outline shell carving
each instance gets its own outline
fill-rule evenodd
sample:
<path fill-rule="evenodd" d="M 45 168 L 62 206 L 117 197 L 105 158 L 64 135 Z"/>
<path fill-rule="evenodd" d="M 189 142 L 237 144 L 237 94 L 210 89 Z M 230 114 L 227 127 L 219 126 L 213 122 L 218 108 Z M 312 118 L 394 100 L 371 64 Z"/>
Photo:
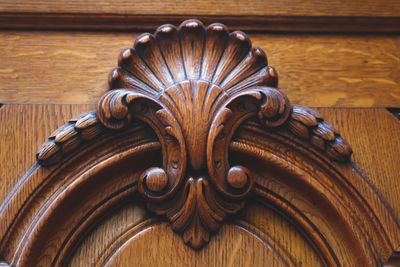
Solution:
<path fill-rule="evenodd" d="M 152 127 L 162 146 L 162 166 L 148 169 L 141 176 L 138 183 L 139 192 L 146 199 L 148 208 L 156 213 L 167 217 L 175 231 L 183 233 L 184 241 L 197 250 L 209 241 L 210 233 L 218 230 L 220 224 L 228 214 L 234 214 L 243 207 L 246 197 L 252 191 L 254 182 L 251 172 L 242 165 L 230 166 L 228 158 L 228 146 L 235 131 L 244 120 L 256 116 L 265 127 L 284 127 L 300 138 L 308 139 L 312 145 L 328 154 L 332 159 L 345 160 L 351 155 L 351 149 L 335 130 L 313 111 L 303 107 L 291 106 L 286 96 L 277 88 L 278 82 L 277 74 L 273 67 L 268 66 L 266 55 L 260 48 L 252 47 L 250 39 L 242 31 L 229 32 L 225 25 L 216 23 L 206 27 L 198 20 L 187 20 L 179 26 L 165 25 L 158 28 L 154 34 L 145 33 L 137 38 L 133 47 L 125 49 L 119 54 L 118 67 L 111 71 L 109 78 L 110 91 L 103 96 L 98 103 L 97 116 L 90 115 L 84 122 L 99 133 L 107 129 L 118 130 L 127 127 L 132 120 L 140 120 Z M 64 152 L 64 143 L 57 142 L 60 133 L 56 132 L 37 154 L 40 163 L 55 163 Z M 81 117 L 63 127 L 72 130 L 62 136 L 72 136 L 78 146 L 86 129 L 82 127 Z"/>
<path fill-rule="evenodd" d="M 117 68 L 113 70 L 110 76 L 111 91 L 103 97 L 98 106 L 99 120 L 108 128 L 117 129 L 126 126 L 132 118 L 132 114 L 153 126 L 163 146 L 164 168 L 151 168 L 144 173 L 139 182 L 139 191 L 147 199 L 149 208 L 159 214 L 165 214 L 171 222 L 174 230 L 184 233 L 184 240 L 194 248 L 198 249 L 209 240 L 209 233 L 218 229 L 220 223 L 227 214 L 237 212 L 244 204 L 244 200 L 253 187 L 252 174 L 243 166 L 228 166 L 227 147 L 234 131 L 245 119 L 258 114 L 265 124 L 277 127 L 287 120 L 290 112 L 289 100 L 277 88 L 277 76 L 273 68 L 268 66 L 264 52 L 258 48 L 252 48 L 250 39 L 242 32 L 230 32 L 223 24 L 213 24 L 205 28 L 202 23 L 196 20 L 184 21 L 178 28 L 171 25 L 163 25 L 153 34 L 145 33 L 137 38 L 133 48 L 127 48 L 121 52 Z"/>

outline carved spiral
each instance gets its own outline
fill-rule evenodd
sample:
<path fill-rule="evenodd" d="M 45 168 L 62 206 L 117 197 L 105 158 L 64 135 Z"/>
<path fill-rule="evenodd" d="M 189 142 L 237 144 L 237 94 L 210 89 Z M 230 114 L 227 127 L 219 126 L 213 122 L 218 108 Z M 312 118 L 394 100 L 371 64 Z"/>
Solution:
<path fill-rule="evenodd" d="M 162 146 L 163 160 L 163 168 L 155 167 L 146 170 L 141 176 L 138 183 L 139 191 L 146 199 L 157 202 L 162 201 L 172 196 L 178 189 L 184 177 L 186 166 L 186 153 L 185 144 L 181 128 L 172 114 L 159 102 L 152 97 L 139 92 L 123 89 L 109 91 L 101 99 L 98 104 L 98 117 L 103 126 L 110 129 L 115 130 L 121 129 L 125 127 L 131 122 L 133 118 L 143 121 L 151 127 L 157 135 Z"/>
<path fill-rule="evenodd" d="M 211 181 L 220 193 L 229 198 L 234 199 L 243 199 L 251 192 L 254 182 L 251 172 L 243 166 L 229 166 L 228 149 L 230 141 L 234 133 L 241 123 L 247 119 L 257 115 L 263 124 L 269 127 L 277 127 L 285 123 L 290 114 L 290 103 L 286 96 L 279 90 L 275 88 L 257 86 L 244 92 L 239 93 L 228 100 L 218 111 L 212 123 L 207 144 L 207 165 Z"/>

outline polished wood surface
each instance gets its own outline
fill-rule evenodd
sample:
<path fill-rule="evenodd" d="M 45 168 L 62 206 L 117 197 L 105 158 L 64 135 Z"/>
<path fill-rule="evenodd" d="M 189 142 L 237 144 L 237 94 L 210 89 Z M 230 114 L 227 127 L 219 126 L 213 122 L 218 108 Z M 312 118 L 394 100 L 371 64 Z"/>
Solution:
<path fill-rule="evenodd" d="M 395 35 L 391 36 L 373 35 L 299 35 L 249 34 L 253 45 L 262 48 L 266 53 L 269 64 L 277 69 L 280 80 L 279 86 L 294 104 L 316 107 L 400 107 L 400 80 L 399 57 L 400 36 Z M 88 103 L 95 104 L 97 99 L 107 90 L 107 76 L 110 70 L 118 64 L 116 59 L 121 48 L 131 46 L 138 34 L 97 32 L 1 32 L 0 43 L 3 48 L 0 52 L 0 103 L 84 104 Z"/>
<path fill-rule="evenodd" d="M 357 171 L 363 174 L 370 183 L 374 185 L 388 201 L 393 209 L 400 214 L 400 207 L 397 203 L 400 201 L 399 194 L 400 186 L 397 181 L 400 173 L 400 159 L 397 155 L 400 147 L 400 124 L 398 119 L 397 119 L 385 109 L 336 109 L 317 109 L 327 121 L 332 123 L 346 138 L 352 146 L 353 150 L 352 160 L 357 167 Z"/>
<path fill-rule="evenodd" d="M 203 119 L 214 116 L 212 112 L 201 115 L 196 103 L 203 98 L 197 93 L 190 97 L 190 92 L 200 92 L 203 81 L 164 86 L 183 77 L 208 77 L 215 65 L 198 61 L 196 56 L 202 49 L 193 45 L 193 39 L 201 41 L 192 22 L 181 34 L 182 64 L 169 65 L 168 72 L 163 64 L 175 59 L 164 55 L 163 61 L 157 61 L 158 51 L 172 48 L 167 41 L 157 44 L 160 50 L 153 50 L 151 35 L 143 35 L 134 45 L 145 64 L 136 64 L 133 51 L 127 50 L 120 55 L 119 67 L 135 74 L 134 78 L 116 69 L 107 83 L 108 70 L 118 65 L 115 59 L 120 49 L 132 44 L 138 33 L 23 31 L 3 31 L 0 73 L 0 140 L 0 266 L 67 266 L 130 266 L 134 263 L 143 266 L 165 265 L 234 266 L 397 266 L 400 250 L 400 204 L 398 178 L 400 171 L 399 148 L 400 124 L 396 116 L 400 101 L 398 69 L 398 35 L 350 35 L 249 33 L 253 46 L 259 46 L 267 52 L 268 64 L 278 68 L 280 86 L 294 105 L 282 127 L 268 128 L 268 119 L 284 112 L 285 100 L 272 89 L 262 91 L 266 100 L 260 110 L 261 123 L 251 108 L 258 103 L 250 98 L 236 106 L 227 106 L 233 113 L 233 122 L 242 120 L 238 112 L 245 110 L 254 117 L 239 126 L 229 145 L 219 145 L 202 160 L 204 141 L 209 125 Z M 165 21 L 179 24 L 184 17 L 180 12 L 193 12 L 209 23 L 226 12 L 223 20 L 243 29 L 289 31 L 342 31 L 373 32 L 396 31 L 397 3 L 356 3 L 318 3 L 307 0 L 296 8 L 278 3 L 257 2 L 247 3 L 250 9 L 239 9 L 242 3 L 225 3 L 225 8 L 207 13 L 210 2 L 200 11 L 195 1 L 190 7 L 184 3 L 174 10 L 165 7 L 163 15 L 146 4 L 135 10 L 119 1 L 110 7 L 101 2 L 96 6 L 75 2 L 52 4 L 41 2 L 43 13 L 38 13 L 31 2 L 9 4 L 4 1 L 0 18 L 5 28 L 151 29 Z M 199 186 L 185 185 L 189 192 L 179 201 L 171 200 L 165 217 L 152 212 L 163 214 L 166 206 L 152 201 L 169 190 L 177 168 L 185 176 L 200 181 Z M 227 158 L 222 166 L 227 175 L 221 178 L 229 190 L 220 195 L 213 190 L 217 182 L 207 183 L 210 179 L 203 172 L 206 160 L 225 153 Z M 141 89 L 166 91 L 174 100 L 174 105 L 159 99 L 142 102 L 132 91 L 116 90 L 104 96 L 97 107 L 93 104 L 110 88 L 130 87 L 143 82 L 149 86 Z M 243 65 L 247 71 L 227 71 L 229 79 L 219 78 L 219 73 L 211 75 L 225 89 L 238 87 L 235 80 L 263 63 L 261 51 L 254 50 Z M 250 193 L 239 207 L 225 217 L 220 211 L 237 205 L 228 196 L 248 186 L 248 179 L 254 180 Z M 263 80 L 269 86 L 276 86 L 275 72 L 270 68 Z M 214 127 L 231 127 L 227 110 Z M 186 160 L 180 152 L 186 146 L 188 170 L 180 170 L 179 163 Z M 265 4 L 281 6 L 280 10 L 252 9 Z M 128 128 L 115 130 L 130 120 L 131 113 L 135 118 Z M 218 44 L 213 46 L 210 60 L 219 54 Z M 197 227 L 212 229 L 209 237 Z M 216 203 L 208 206 L 211 196 L 218 196 Z M 219 140 L 225 140 L 227 133 L 215 135 L 210 131 Z M 39 163 L 35 163 L 35 152 L 44 142 L 37 155 Z M 174 119 L 191 113 L 190 119 Z M 138 118 L 150 123 L 150 127 L 138 122 Z M 194 228 L 182 237 L 182 228 L 189 229 Z M 298 105 L 312 106 L 318 113 Z M 197 220 L 188 218 L 191 209 Z M 184 245 L 189 236 L 189 244 L 199 251 Z M 201 132 L 193 128 L 202 123 Z M 194 67 L 180 71 L 185 65 Z M 177 100 L 184 94 L 186 101 Z M 190 37 L 185 44 L 185 33 Z"/>
<path fill-rule="evenodd" d="M 389 155 L 396 155 L 399 146 L 398 139 L 392 137 L 399 131 L 399 124 L 396 118 L 385 109 L 340 109 L 322 108 L 317 110 L 342 133 L 353 145 L 354 155 L 353 160 L 356 165 L 362 166 L 364 179 L 370 180 L 379 192 L 384 192 L 384 198 L 390 206 L 394 208 L 395 214 L 399 214 L 399 202 L 397 185 L 395 181 L 399 171 L 398 157 Z M 4 105 L 0 111 L 2 118 L 9 118 L 14 117 L 16 128 L 13 135 L 8 134 L 6 138 L 1 139 L 4 145 L 18 144 L 18 149 L 10 149 L 8 154 L 2 153 L 2 165 L 6 168 L 1 168 L 3 181 L 7 181 L 4 194 L 8 194 L 18 179 L 10 179 L 16 175 L 22 174 L 29 169 L 29 160 L 26 165 L 21 164 L 21 169 L 15 169 L 13 162 L 23 161 L 34 158 L 36 147 L 56 128 L 64 123 L 70 118 L 82 112 L 93 109 L 94 105 L 59 105 Z M 271 234 L 272 228 L 278 233 L 286 233 L 290 241 L 284 243 L 288 250 L 300 257 L 301 253 L 311 253 L 304 249 L 305 245 L 295 245 L 293 237 L 297 236 L 301 238 L 302 234 L 291 234 L 285 230 L 279 231 L 276 227 L 280 224 L 275 221 L 270 221 L 271 217 L 256 211 L 252 216 L 246 215 L 245 218 L 255 218 L 254 225 L 262 225 L 259 220 L 263 219 L 270 223 L 267 233 Z M 107 238 L 113 240 L 112 235 L 116 234 L 109 230 L 113 228 L 109 225 L 107 230 L 98 230 L 99 236 L 84 242 L 94 245 L 96 240 Z M 75 263 L 81 261 L 83 267 L 87 253 L 100 253 L 97 247 L 88 247 L 79 253 L 81 260 L 73 257 Z M 308 262 L 317 265 L 320 257 L 310 255 L 305 258 L 304 263 Z M 359 120 L 360 116 L 365 116 L 373 119 L 382 127 L 376 128 L 367 120 Z M 51 123 L 51 127 L 36 123 L 41 116 Z M 113 219 L 118 221 L 122 220 L 131 226 L 133 221 L 125 215 L 121 215 L 120 219 Z M 348 175 L 361 170 L 345 167 L 342 171 Z M 372 158 L 363 156 L 374 152 L 383 154 Z M 359 139 L 361 129 L 366 129 L 363 141 Z M 222 266 L 225 261 L 218 257 L 221 261 L 216 260 L 214 256 L 209 256 Z M 59 115 L 48 118 L 48 112 L 55 112 Z M 2 121 L 2 133 L 9 127 Z M 36 116 L 31 116 L 30 112 L 35 111 Z M 277 240 L 284 238 L 277 235 Z M 389 130 L 383 131 L 379 130 L 382 128 Z M 371 206 L 375 201 L 371 199 Z M 219 242 L 212 238 L 212 242 Z M 195 260 L 189 256 L 188 260 Z M 25 165 L 26 170 L 21 170 Z M 153 238 L 160 240 L 158 236 Z M 161 247 L 161 251 L 166 251 Z M 393 232 L 392 237 L 396 236 Z M 218 241 L 219 235 L 216 235 Z"/>
<path fill-rule="evenodd" d="M 350 207 L 350 211 L 361 211 L 345 218 L 336 214 L 349 211 L 331 210 L 342 202 L 353 205 L 358 202 L 349 201 L 347 193 L 350 188 L 344 189 L 336 176 L 326 177 L 330 171 L 326 172 L 325 167 L 308 165 L 313 161 L 305 160 L 303 152 L 293 150 L 288 151 L 282 143 L 278 145 L 276 140 L 268 143 L 268 135 L 254 137 L 257 143 L 262 143 L 266 151 L 250 148 L 247 153 L 257 153 L 262 162 L 255 162 L 254 157 L 249 155 L 249 167 L 253 164 L 263 171 L 257 175 L 256 179 L 263 187 L 267 187 L 268 191 L 257 190 L 257 196 L 264 196 L 267 201 L 261 205 L 256 205 L 251 200 L 237 218 L 244 219 L 244 223 L 234 222 L 246 231 L 257 235 L 260 239 L 269 244 L 267 250 L 279 250 L 279 254 L 285 258 L 285 262 L 296 262 L 288 266 L 296 265 L 300 263 L 316 266 L 326 264 L 335 266 L 335 258 L 327 258 L 330 252 L 323 242 L 324 238 L 339 257 L 339 262 L 353 262 L 353 265 L 367 266 L 372 265 L 371 260 L 361 258 L 369 249 L 361 246 L 351 247 L 365 239 L 360 230 L 367 226 L 369 235 L 378 229 L 373 227 L 373 217 L 358 222 L 362 227 L 358 228 L 357 224 L 351 224 L 344 227 L 342 220 L 353 220 L 358 217 L 367 215 L 359 207 L 355 209 Z M 138 153 L 134 151 L 114 151 L 120 156 L 112 158 L 114 162 L 124 160 L 126 164 L 118 164 L 110 169 L 106 164 L 101 164 L 105 148 L 123 146 L 133 141 L 136 145 L 142 143 L 136 138 L 143 138 L 143 132 L 132 129 L 135 133 L 127 132 L 127 134 L 111 142 L 109 138 L 104 140 L 101 144 L 95 145 L 84 154 L 74 159 L 72 166 L 66 162 L 62 165 L 66 169 L 47 180 L 52 183 L 41 189 L 39 195 L 32 200 L 24 213 L 17 222 L 19 224 L 30 218 L 34 207 L 30 205 L 38 203 L 53 194 L 53 190 L 65 186 L 69 186 L 70 190 L 59 190 L 56 195 L 60 193 L 65 194 L 65 203 L 69 208 L 68 214 L 61 203 L 55 206 L 57 202 L 50 203 L 49 209 L 45 218 L 41 218 L 38 226 L 32 225 L 28 228 L 24 227 L 17 227 L 22 231 L 34 227 L 44 227 L 45 232 L 39 231 L 30 238 L 42 237 L 29 246 L 38 247 L 38 242 L 42 242 L 46 245 L 39 259 L 44 265 L 48 265 L 52 257 L 53 249 L 61 245 L 66 237 L 68 244 L 82 244 L 72 251 L 66 251 L 61 255 L 71 255 L 67 259 L 73 260 L 75 267 L 80 261 L 82 266 L 89 260 L 102 260 L 109 252 L 115 251 L 116 243 L 121 245 L 129 255 L 122 254 L 117 257 L 128 257 L 132 253 L 140 253 L 135 255 L 144 255 L 141 249 L 152 240 L 157 252 L 169 254 L 165 243 L 170 244 L 171 240 L 182 241 L 173 233 L 160 232 L 156 226 L 150 233 L 140 223 L 149 216 L 141 208 L 137 209 L 132 203 L 141 203 L 140 199 L 127 197 L 126 193 L 133 194 L 134 187 L 126 191 L 119 191 L 140 177 L 132 163 L 139 159 L 151 165 L 151 157 L 135 156 L 129 156 L 125 153 Z M 224 256 L 241 261 L 245 259 L 241 253 L 251 256 L 250 262 L 269 253 L 251 249 L 259 247 L 249 237 L 245 238 L 237 246 L 236 254 L 217 254 L 213 248 L 219 244 L 223 244 L 228 236 L 245 236 L 231 227 L 222 227 L 222 236 L 215 234 L 208 245 L 200 253 L 202 257 L 197 261 L 213 262 L 218 266 L 225 266 L 227 262 Z M 375 211 L 380 221 L 389 220 L 383 224 L 387 229 L 389 238 L 396 244 L 398 236 L 398 228 L 390 228 L 391 214 L 378 214 L 383 211 L 380 195 L 376 200 L 375 188 L 371 188 L 362 181 L 368 177 L 362 178 L 352 166 L 346 165 L 339 165 L 335 168 L 345 175 L 362 196 L 370 196 L 366 201 Z M 280 172 L 269 165 L 276 161 L 276 156 L 290 158 L 297 159 L 290 163 L 307 169 L 315 178 L 311 179 L 306 176 L 304 181 L 299 180 L 295 183 L 298 174 L 281 171 L 287 170 L 284 164 Z M 12 201 L 17 206 L 19 201 L 24 202 L 24 195 L 34 188 L 46 175 L 53 175 L 45 170 L 34 170 L 29 178 L 29 183 L 23 186 L 24 190 L 19 192 L 19 196 Z M 320 113 L 334 114 L 331 118 L 341 115 L 345 118 L 357 118 L 362 110 L 346 109 L 321 109 Z M 323 194 L 313 194 L 314 190 L 302 183 L 311 181 L 316 180 L 323 184 L 327 181 L 333 182 Z M 386 260 L 391 253 L 385 247 L 382 238 L 376 235 L 372 240 L 374 249 L 378 243 L 378 254 Z M 98 167 L 90 166 L 82 166 L 91 171 L 82 171 L 80 167 L 73 165 L 91 157 L 89 155 L 96 155 Z M 236 146 L 251 137 L 244 128 L 232 149 L 238 151 Z M 146 235 L 149 237 L 135 243 L 129 238 L 125 240 L 124 236 L 130 236 L 131 230 L 136 231 L 136 236 Z M 190 262 L 196 261 L 200 254 L 187 251 L 182 260 Z M 385 110 L 376 110 L 374 115 L 378 118 L 393 117 Z M 389 119 L 382 119 L 386 125 L 397 127 L 398 121 Z M 65 214 L 63 221 L 48 218 L 52 213 L 59 216 Z M 269 147 L 279 153 L 274 156 L 269 156 L 265 153 Z M 290 201 L 290 205 L 275 195 L 270 195 L 270 190 Z M 396 177 L 398 165 L 390 170 L 392 177 Z M 77 198 L 77 193 L 90 191 L 93 193 Z M 78 232 L 69 237 L 68 232 L 73 230 L 78 226 Z M 326 203 L 325 196 L 329 198 L 334 197 L 331 204 Z M 318 232 L 322 231 L 323 240 L 317 233 L 314 227 L 318 227 Z M 89 228 L 92 233 L 84 228 L 94 224 L 99 226 Z M 39 250 L 32 250 L 33 255 L 39 256 Z M 335 125 L 340 131 L 343 127 L 342 123 Z M 110 199 L 99 207 L 97 203 L 103 203 L 102 199 Z M 247 251 L 241 250 L 242 244 L 246 244 Z M 68 180 L 61 178 L 68 172 Z M 368 149 L 368 143 L 363 143 L 363 148 Z M 237 160 L 238 152 L 235 152 L 234 162 Z M 129 205 L 124 208 L 116 208 L 121 205 Z M 355 139 L 358 133 L 352 131 Z M 96 169 L 103 168 L 102 174 Z M 8 242 L 16 242 L 12 237 Z M 379 130 L 369 132 L 373 135 Z M 140 166 L 141 171 L 147 166 Z M 48 233 L 45 238 L 41 233 Z M 129 245 L 122 246 L 129 240 Z M 129 260 L 122 262 L 129 265 Z M 336 191 L 332 196 L 330 190 Z M 297 209 L 293 209 L 292 205 L 296 205 Z M 182 246 L 174 243 L 174 247 Z M 138 232 L 136 227 L 142 227 Z M 102 216 L 105 212 L 110 215 Z M 76 243 L 79 239 L 83 243 Z M 253 171 L 258 168 L 249 168 Z M 88 237 L 82 240 L 83 235 Z M 80 172 L 87 175 L 81 176 Z M 130 139 L 125 141 L 128 135 Z M 108 223 L 102 220 L 110 220 Z M 320 164 L 325 165 L 322 160 Z M 321 175 L 320 171 L 326 173 Z M 391 153 L 392 149 L 386 152 Z M 92 209 L 97 206 L 94 212 Z M 354 112 L 354 117 L 350 115 Z M 64 114 L 68 118 L 69 114 Z M 329 214 L 329 219 L 325 218 Z M 301 232 L 297 232 L 300 227 Z M 118 238 L 122 238 L 120 243 Z M 247 150 L 246 146 L 242 147 Z"/>
<path fill-rule="evenodd" d="M 337 108 L 318 108 L 317 111 L 331 124 L 347 138 L 353 149 L 352 161 L 376 187 L 380 191 L 385 192 L 384 196 L 396 212 L 400 214 L 400 199 L 397 192 L 398 188 L 396 181 L 397 174 L 400 173 L 400 159 L 396 156 L 400 145 L 397 137 L 400 133 L 399 121 L 385 109 Z M 38 149 L 56 129 L 67 123 L 69 119 L 85 112 L 96 109 L 96 105 L 27 105 L 4 105 L 0 110 L 1 135 L 2 147 L 0 160 L 2 168 L 0 168 L 0 177 L 2 185 L 0 193 L 2 203 L 20 178 L 34 165 L 36 160 L 35 155 Z M 374 152 L 379 156 L 364 156 Z M 386 160 L 387 154 L 390 159 Z M 381 125 L 376 128 L 376 124 Z M 387 129 L 382 131 L 379 129 Z"/>
<path fill-rule="evenodd" d="M 157 220 L 149 220 L 141 203 L 123 205 L 111 216 L 103 220 L 89 233 L 89 237 L 76 249 L 71 259 L 70 266 L 85 266 L 102 263 L 111 257 L 109 265 L 123 266 L 135 259 L 135 264 L 142 266 L 147 266 L 168 264 L 176 266 L 185 266 L 190 265 L 209 266 L 262 266 L 269 262 L 269 266 L 286 266 L 289 262 L 292 266 L 301 264 L 305 265 L 310 264 L 314 266 L 324 266 L 315 249 L 302 238 L 302 234 L 280 214 L 272 209 L 267 208 L 253 201 L 250 209 L 246 209 L 246 221 L 239 220 L 223 225 L 218 236 L 200 251 L 189 250 L 181 241 L 180 236 L 168 230 L 169 226 L 164 222 Z M 116 251 L 115 247 L 120 242 L 124 243 L 120 251 Z M 284 258 L 289 252 L 295 260 L 291 258 Z M 95 245 L 99 243 L 103 244 L 101 248 Z M 160 255 L 168 255 L 164 258 L 158 257 Z M 148 250 L 154 252 L 149 255 Z M 304 249 L 295 249 L 299 247 Z"/>

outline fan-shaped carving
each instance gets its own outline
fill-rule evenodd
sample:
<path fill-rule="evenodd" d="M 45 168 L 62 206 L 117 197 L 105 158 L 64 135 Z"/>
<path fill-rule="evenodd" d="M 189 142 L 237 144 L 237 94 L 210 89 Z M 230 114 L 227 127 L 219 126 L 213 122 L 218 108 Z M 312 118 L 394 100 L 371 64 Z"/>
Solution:
<path fill-rule="evenodd" d="M 133 120 L 141 120 L 150 126 L 158 137 L 162 148 L 162 166 L 155 166 L 143 172 L 138 183 L 139 192 L 147 200 L 148 208 L 158 214 L 168 216 L 174 230 L 183 233 L 185 242 L 198 249 L 209 240 L 209 233 L 217 230 L 226 215 L 235 213 L 242 208 L 246 197 L 253 190 L 253 178 L 251 172 L 242 165 L 229 166 L 228 149 L 232 136 L 241 123 L 252 117 L 257 118 L 265 128 L 287 130 L 299 138 L 309 140 L 310 144 L 334 160 L 346 161 L 351 153 L 351 148 L 338 133 L 317 114 L 308 108 L 292 106 L 286 96 L 277 88 L 278 80 L 276 71 L 268 65 L 266 56 L 260 48 L 253 48 L 250 40 L 242 31 L 230 32 L 223 24 L 213 24 L 207 27 L 197 20 L 184 21 L 178 28 L 172 25 L 163 25 L 153 34 L 145 33 L 137 38 L 133 47 L 124 49 L 119 56 L 118 67 L 112 70 L 109 79 L 110 91 L 100 99 L 96 113 L 91 112 L 71 121 L 52 135 L 39 151 L 37 157 L 40 163 L 47 165 L 59 162 L 64 155 L 76 149 L 82 142 L 90 140 L 103 132 L 124 129 Z"/>

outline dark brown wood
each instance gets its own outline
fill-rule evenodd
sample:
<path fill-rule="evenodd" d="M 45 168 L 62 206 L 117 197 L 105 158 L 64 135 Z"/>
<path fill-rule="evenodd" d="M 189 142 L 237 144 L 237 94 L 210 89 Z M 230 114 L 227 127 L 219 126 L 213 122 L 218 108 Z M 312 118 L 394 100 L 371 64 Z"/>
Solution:
<path fill-rule="evenodd" d="M 380 190 L 370 182 L 350 160 L 352 149 L 333 126 L 324 121 L 318 113 L 308 108 L 292 104 L 279 88 L 276 70 L 268 65 L 264 52 L 259 48 L 253 48 L 249 38 L 241 31 L 229 32 L 223 24 L 213 24 L 206 27 L 198 20 L 187 20 L 179 26 L 163 25 L 153 34 L 141 34 L 132 47 L 122 50 L 117 67 L 109 74 L 109 91 L 101 97 L 96 110 L 83 113 L 55 131 L 37 153 L 38 163 L 17 184 L 0 207 L 0 254 L 11 266 L 24 266 L 28 264 L 62 266 L 75 262 L 82 263 L 85 253 L 92 255 L 89 261 L 97 265 L 127 265 L 133 257 L 143 258 L 144 250 L 154 242 L 155 250 L 164 255 L 173 248 L 164 245 L 166 240 L 173 241 L 175 237 L 163 221 L 166 217 L 173 230 L 183 234 L 183 241 L 196 250 L 213 241 L 198 254 L 186 253 L 180 260 L 209 265 L 217 259 L 210 255 L 220 245 L 229 250 L 232 245 L 244 256 L 247 244 L 254 264 L 269 261 L 274 265 L 295 265 L 303 261 L 306 265 L 372 266 L 381 265 L 394 255 L 400 243 L 399 211 L 387 203 L 396 203 L 396 190 L 390 191 L 390 184 L 384 184 L 389 200 L 382 196 Z M 262 216 L 264 212 L 284 225 L 294 239 L 286 245 L 283 227 L 277 232 L 278 238 L 271 237 Z M 112 230 L 98 248 L 90 239 L 99 241 L 106 228 L 112 226 Z M 229 242 L 231 236 L 243 238 L 243 242 Z M 389 173 L 396 173 L 396 163 L 391 162 Z M 218 232 L 220 225 L 227 217 L 230 221 Z M 144 212 L 143 201 L 149 210 L 160 216 Z M 395 143 L 385 153 L 400 146 Z M 216 240 L 209 238 L 215 232 Z"/>
<path fill-rule="evenodd" d="M 361 16 L 323 16 L 325 15 L 313 16 L 306 15 L 298 16 L 267 16 L 252 16 L 248 15 L 242 16 L 228 15 L 224 16 L 216 15 L 151 15 L 131 14 L 127 15 L 117 14 L 63 13 L 30 13 L 6 12 L 0 14 L 0 29 L 7 30 L 88 30 L 113 30 L 122 31 L 154 30 L 158 25 L 166 23 L 178 24 L 189 18 L 196 18 L 206 23 L 210 23 L 217 21 L 231 26 L 232 29 L 238 29 L 262 32 L 265 31 L 279 33 L 285 32 L 296 33 L 300 32 L 331 33 L 360 33 L 391 34 L 400 32 L 400 19 L 399 14 L 393 17 Z"/>
<path fill-rule="evenodd" d="M 11 29 L 19 28 L 62 29 L 94 29 L 153 30 L 159 25 L 166 23 L 179 24 L 187 18 L 197 18 L 208 24 L 217 21 L 231 25 L 232 29 L 252 30 L 285 31 L 372 32 L 399 32 L 400 8 L 398 1 L 393 0 L 375 1 L 371 0 L 365 1 L 352 0 L 343 2 L 338 0 L 323 2 L 315 0 L 307 1 L 296 1 L 292 0 L 278 1 L 242 1 L 238 2 L 225 0 L 219 1 L 193 1 L 189 2 L 157 1 L 147 2 L 119 0 L 111 4 L 107 1 L 56 1 L 13 1 L 9 0 L 0 3 L 0 27 Z"/>

